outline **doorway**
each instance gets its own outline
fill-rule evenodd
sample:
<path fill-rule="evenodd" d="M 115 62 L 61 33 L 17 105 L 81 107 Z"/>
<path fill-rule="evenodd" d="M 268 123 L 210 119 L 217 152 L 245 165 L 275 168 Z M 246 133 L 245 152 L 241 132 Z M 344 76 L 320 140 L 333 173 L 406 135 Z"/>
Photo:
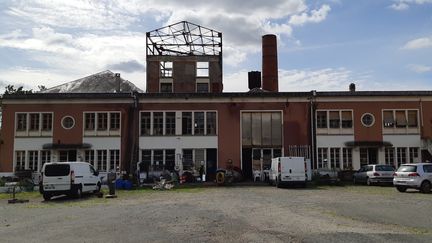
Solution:
<path fill-rule="evenodd" d="M 64 162 L 77 161 L 77 151 L 75 150 L 59 150 L 59 162 Z"/>
<path fill-rule="evenodd" d="M 372 148 L 368 147 L 370 148 L 360 148 L 360 166 L 362 166 L 370 164 L 376 164 L 379 162 L 378 159 L 378 148 Z"/>

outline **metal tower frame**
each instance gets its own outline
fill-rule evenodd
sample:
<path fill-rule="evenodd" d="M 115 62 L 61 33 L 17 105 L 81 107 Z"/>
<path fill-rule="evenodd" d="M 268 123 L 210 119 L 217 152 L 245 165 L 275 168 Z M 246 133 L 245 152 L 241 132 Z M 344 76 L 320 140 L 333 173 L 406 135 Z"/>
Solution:
<path fill-rule="evenodd" d="M 183 21 L 151 31 L 146 33 L 146 52 L 147 56 L 189 56 L 222 55 L 222 33 L 202 26 L 185 21 Z"/>

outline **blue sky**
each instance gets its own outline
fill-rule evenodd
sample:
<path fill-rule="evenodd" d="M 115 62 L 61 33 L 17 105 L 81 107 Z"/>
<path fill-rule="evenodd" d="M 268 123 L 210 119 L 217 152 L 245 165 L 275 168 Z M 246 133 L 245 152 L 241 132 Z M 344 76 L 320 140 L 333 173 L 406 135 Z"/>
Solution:
<path fill-rule="evenodd" d="M 246 1 L 238 0 L 202 1 L 188 0 L 179 1 L 163 0 L 122 1 L 108 0 L 90 1 L 86 0 L 64 1 L 20 0 L 0 1 L 0 88 L 10 84 L 36 89 L 39 84 L 50 87 L 109 69 L 119 73 L 145 91 L 145 32 L 183 20 L 202 25 L 223 32 L 224 74 L 224 91 L 247 91 L 247 71 L 261 69 L 261 35 L 269 33 L 278 34 L 279 62 L 279 86 L 281 91 L 338 90 L 347 90 L 349 83 L 355 82 L 358 90 L 432 90 L 432 0 L 364 0 L 360 1 L 344 0 L 274 0 L 270 1 L 252 0 Z"/>

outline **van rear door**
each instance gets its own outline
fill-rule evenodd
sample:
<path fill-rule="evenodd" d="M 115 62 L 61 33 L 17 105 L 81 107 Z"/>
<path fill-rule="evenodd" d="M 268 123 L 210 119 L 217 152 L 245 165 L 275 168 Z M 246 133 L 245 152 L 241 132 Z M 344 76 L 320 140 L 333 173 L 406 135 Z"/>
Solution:
<path fill-rule="evenodd" d="M 305 170 L 305 162 L 303 157 L 284 157 L 286 158 L 281 158 L 281 180 L 284 181 L 290 181 L 294 182 L 301 181 L 301 182 L 306 181 Z"/>
<path fill-rule="evenodd" d="M 43 180 L 43 185 L 44 191 L 64 191 L 69 190 L 71 189 L 70 166 L 69 164 L 63 163 L 55 163 L 51 164 L 46 164 L 44 169 Z"/>

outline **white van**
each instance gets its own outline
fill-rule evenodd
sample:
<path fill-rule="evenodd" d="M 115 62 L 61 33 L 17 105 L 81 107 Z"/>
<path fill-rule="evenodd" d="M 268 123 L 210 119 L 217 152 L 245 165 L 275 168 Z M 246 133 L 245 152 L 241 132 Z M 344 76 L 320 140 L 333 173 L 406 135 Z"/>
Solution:
<path fill-rule="evenodd" d="M 99 173 L 95 170 L 91 164 L 84 162 L 55 162 L 44 164 L 41 171 L 41 181 L 39 182 L 40 192 L 45 200 L 49 200 L 53 196 L 64 194 L 77 197 L 81 197 L 82 193 L 99 192 L 101 187 L 101 181 L 99 177 Z"/>
<path fill-rule="evenodd" d="M 275 184 L 277 187 L 281 187 L 281 185 L 298 184 L 304 187 L 306 186 L 307 179 L 306 172 L 306 163 L 304 157 L 280 157 L 272 159 L 271 170 L 270 168 L 269 179 L 271 184 Z"/>

